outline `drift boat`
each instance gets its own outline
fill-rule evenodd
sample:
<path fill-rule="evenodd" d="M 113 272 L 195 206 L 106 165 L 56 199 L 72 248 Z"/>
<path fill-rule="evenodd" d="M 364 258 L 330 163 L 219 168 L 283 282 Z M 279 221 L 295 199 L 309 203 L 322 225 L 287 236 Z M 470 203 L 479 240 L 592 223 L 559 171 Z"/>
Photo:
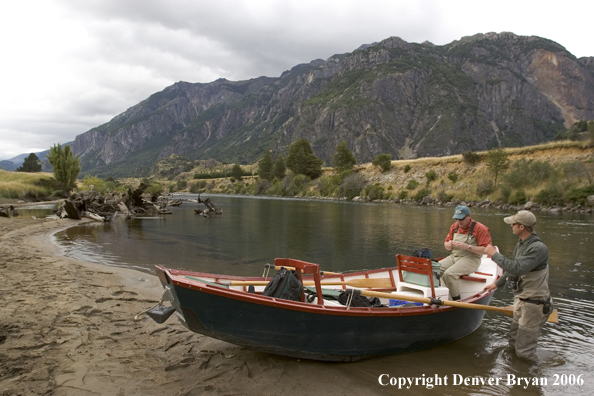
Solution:
<path fill-rule="evenodd" d="M 319 265 L 292 259 L 275 259 L 275 268 L 293 268 L 309 293 L 303 293 L 299 302 L 262 295 L 263 290 L 272 277 L 245 277 L 185 271 L 156 266 L 156 272 L 165 290 L 159 306 L 148 312 L 158 322 L 162 324 L 173 312 L 188 330 L 244 347 L 280 355 L 317 360 L 348 362 L 362 359 L 423 350 L 448 343 L 472 333 L 479 327 L 486 310 L 501 310 L 489 305 L 493 292 L 483 292 L 484 287 L 502 275 L 502 270 L 491 260 L 483 256 L 479 270 L 460 279 L 461 301 L 452 301 L 447 287 L 440 286 L 435 274 L 435 262 L 424 258 L 397 255 L 397 267 L 335 274 L 321 273 Z M 341 292 L 351 295 L 377 296 L 383 306 L 359 307 L 351 306 L 352 296 L 345 306 L 334 298 Z M 171 307 L 161 305 L 164 300 L 171 302 Z"/>

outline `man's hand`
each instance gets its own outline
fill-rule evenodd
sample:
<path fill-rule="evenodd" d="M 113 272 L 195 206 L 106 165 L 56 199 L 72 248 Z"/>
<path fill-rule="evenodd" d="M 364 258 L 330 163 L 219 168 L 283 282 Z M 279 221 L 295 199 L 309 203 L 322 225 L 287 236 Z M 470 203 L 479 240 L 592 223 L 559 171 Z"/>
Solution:
<path fill-rule="evenodd" d="M 487 285 L 484 289 L 484 291 L 488 291 L 495 290 L 497 289 L 497 285 L 496 287 L 495 283 L 491 283 L 493 284 Z"/>
<path fill-rule="evenodd" d="M 488 258 L 490 258 L 498 251 L 490 244 L 484 248 L 484 254 L 486 254 Z"/>

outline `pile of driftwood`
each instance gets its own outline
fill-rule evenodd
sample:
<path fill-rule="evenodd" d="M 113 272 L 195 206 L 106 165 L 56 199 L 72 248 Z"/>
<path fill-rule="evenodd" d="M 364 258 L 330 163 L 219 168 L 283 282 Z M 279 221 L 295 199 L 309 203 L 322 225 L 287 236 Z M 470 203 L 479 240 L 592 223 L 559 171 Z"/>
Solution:
<path fill-rule="evenodd" d="M 196 214 L 198 214 L 204 217 L 209 217 L 210 214 L 220 215 L 224 214 L 223 213 L 222 209 L 218 207 L 210 201 L 210 197 L 202 201 L 199 195 L 198 198 L 197 202 L 199 203 L 203 203 L 206 207 L 207 208 L 202 210 L 196 209 L 194 209 Z"/>
<path fill-rule="evenodd" d="M 167 206 L 167 201 L 162 199 L 159 195 L 152 195 L 149 201 L 143 198 L 143 196 L 148 185 L 142 184 L 135 190 L 130 189 L 124 194 L 116 193 L 102 194 L 97 192 L 87 191 L 72 194 L 57 210 L 57 215 L 62 218 L 67 217 L 73 219 L 79 219 L 86 217 L 99 221 L 110 221 L 117 215 L 122 215 L 127 219 L 136 216 L 154 216 L 162 214 L 168 214 L 172 213 L 164 208 Z"/>
<path fill-rule="evenodd" d="M 17 209 L 12 205 L 8 205 L 10 206 L 0 206 L 0 217 L 8 217 L 8 218 L 12 217 L 16 217 L 19 215 Z"/>

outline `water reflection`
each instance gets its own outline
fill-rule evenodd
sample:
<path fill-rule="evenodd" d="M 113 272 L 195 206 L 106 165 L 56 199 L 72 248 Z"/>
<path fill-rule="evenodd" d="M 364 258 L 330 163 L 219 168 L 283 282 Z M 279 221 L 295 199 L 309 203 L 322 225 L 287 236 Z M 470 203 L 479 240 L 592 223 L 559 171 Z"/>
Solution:
<path fill-rule="evenodd" d="M 224 209 L 224 215 L 206 218 L 193 214 L 197 204 L 186 204 L 172 209 L 173 215 L 159 218 L 86 225 L 65 230 L 55 236 L 68 255 L 99 263 L 134 267 L 150 272 L 156 263 L 176 268 L 243 275 L 261 275 L 264 265 L 277 257 L 290 257 L 318 263 L 327 271 L 342 271 L 395 265 L 394 254 L 411 252 L 422 247 L 431 248 L 434 257 L 446 256 L 443 241 L 452 221 L 453 208 L 315 201 L 279 200 L 215 196 L 211 199 Z M 594 357 L 591 351 L 594 324 L 593 263 L 590 248 L 594 239 L 594 218 L 590 215 L 537 213 L 537 232 L 550 249 L 551 290 L 560 314 L 560 325 L 546 325 L 540 343 L 541 365 L 531 366 L 516 357 L 505 341 L 510 319 L 504 315 L 488 312 L 481 327 L 471 335 L 442 347 L 407 355 L 397 356 L 338 366 L 349 377 L 369 383 L 370 394 L 394 394 L 403 392 L 395 388 L 379 386 L 377 377 L 384 372 L 399 377 L 441 376 L 458 374 L 465 377 L 504 378 L 508 376 L 547 379 L 547 386 L 510 386 L 502 379 L 498 385 L 453 384 L 434 388 L 433 392 L 449 395 L 582 395 L 594 387 Z M 517 240 L 503 219 L 510 211 L 473 209 L 473 217 L 490 228 L 493 240 L 503 254 L 510 256 Z M 513 304 L 513 295 L 506 290 L 496 292 L 493 305 L 506 306 Z M 331 373 L 337 366 L 304 361 L 300 363 Z M 559 379 L 580 375 L 585 385 L 563 385 Z M 423 386 L 406 390 L 407 394 L 425 394 L 430 391 Z"/>

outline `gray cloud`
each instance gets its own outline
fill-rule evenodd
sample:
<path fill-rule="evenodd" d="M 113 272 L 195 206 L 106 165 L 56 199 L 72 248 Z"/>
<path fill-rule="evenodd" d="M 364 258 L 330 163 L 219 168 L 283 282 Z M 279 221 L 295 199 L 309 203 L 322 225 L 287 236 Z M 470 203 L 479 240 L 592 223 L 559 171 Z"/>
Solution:
<path fill-rule="evenodd" d="M 506 0 L 479 3 L 465 0 L 440 1 L 346 0 L 302 1 L 280 0 L 239 1 L 171 0 L 166 2 L 139 0 L 116 1 L 112 0 L 40 0 L 6 7 L 13 23 L 0 27 L 0 48 L 5 49 L 6 59 L 0 78 L 3 94 L 0 102 L 0 160 L 23 153 L 46 149 L 53 144 L 71 141 L 75 136 L 103 123 L 152 94 L 178 81 L 209 82 L 221 77 L 233 80 L 279 75 L 297 64 L 352 51 L 361 45 L 396 36 L 410 42 L 430 41 L 441 46 L 466 35 L 492 31 L 511 31 L 517 34 L 537 35 L 557 41 L 578 56 L 584 56 L 590 45 L 580 32 L 558 24 L 564 13 L 575 15 L 569 0 L 561 11 L 557 3 L 542 1 L 513 2 Z M 594 7 L 580 2 L 578 7 L 584 15 Z"/>

